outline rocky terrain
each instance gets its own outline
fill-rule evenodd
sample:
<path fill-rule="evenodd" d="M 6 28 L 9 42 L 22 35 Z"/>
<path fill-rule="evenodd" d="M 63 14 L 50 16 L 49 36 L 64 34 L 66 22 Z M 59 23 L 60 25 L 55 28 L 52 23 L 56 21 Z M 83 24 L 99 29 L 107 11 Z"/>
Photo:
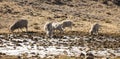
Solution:
<path fill-rule="evenodd" d="M 0 46 L 1 47 L 0 50 L 1 56 L 4 55 L 13 55 L 18 57 L 16 58 L 31 58 L 31 59 L 35 58 L 42 59 L 40 58 L 49 59 L 53 58 L 54 59 L 59 58 L 63 56 L 67 56 L 72 58 L 72 57 L 80 59 L 80 58 L 84 58 L 81 55 L 82 54 L 84 54 L 84 57 L 89 53 L 92 53 L 93 54 L 95 58 L 112 58 L 112 59 L 116 58 L 120 56 L 120 43 L 119 45 L 120 40 L 119 40 L 120 38 L 104 37 L 105 36 L 95 37 L 79 36 L 64 36 L 60 38 L 56 37 L 57 38 L 48 39 L 50 38 L 45 38 L 44 35 L 39 34 L 38 36 L 38 33 L 18 33 L 20 34 L 16 33 L 18 34 L 5 34 L 0 35 L 0 40 L 1 38 L 0 43 L 1 41 Z M 67 58 L 62 58 L 65 59 Z"/>
<path fill-rule="evenodd" d="M 118 0 L 0 0 L 0 43 L 0 57 L 3 59 L 25 59 L 29 58 L 34 59 L 34 58 L 41 59 L 41 58 L 46 59 L 80 59 L 86 57 L 88 53 L 92 53 L 96 59 L 100 58 L 104 58 L 119 59 L 120 55 L 120 29 L 120 13 L 119 15 L 120 9 L 120 1 Z M 65 29 L 65 33 L 63 34 L 56 33 L 53 38 L 50 39 L 45 36 L 45 33 L 43 29 L 44 24 L 49 21 L 54 21 L 52 22 L 65 20 L 67 19 L 72 20 L 74 23 L 73 30 L 72 30 L 68 28 Z M 16 29 L 15 33 L 10 33 L 8 29 L 9 29 L 9 26 L 15 21 L 20 19 L 27 19 L 29 24 L 28 23 L 28 28 L 29 32 L 26 33 L 22 32 L 18 32 Z M 99 35 L 97 36 L 92 36 L 88 35 L 88 32 L 92 24 L 94 23 L 97 22 L 102 26 L 99 32 Z"/>

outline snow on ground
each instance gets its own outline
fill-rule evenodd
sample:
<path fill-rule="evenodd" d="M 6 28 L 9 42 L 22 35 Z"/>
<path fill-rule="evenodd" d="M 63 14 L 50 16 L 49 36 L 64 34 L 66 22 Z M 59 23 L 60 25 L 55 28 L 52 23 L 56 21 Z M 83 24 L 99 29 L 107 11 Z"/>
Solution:
<path fill-rule="evenodd" d="M 56 56 L 61 55 L 74 56 L 78 57 L 82 53 L 86 55 L 88 54 L 86 53 L 91 53 L 95 56 L 105 56 L 103 57 L 110 56 L 111 54 L 111 53 L 117 56 L 120 56 L 120 48 L 114 49 L 103 48 L 98 50 L 90 49 L 87 45 L 83 46 L 75 45 L 74 44 L 70 46 L 70 44 L 76 42 L 76 40 L 80 40 L 82 38 L 77 37 L 70 39 L 70 37 L 66 37 L 65 39 L 46 39 L 39 37 L 35 36 L 37 37 L 34 37 L 34 39 L 28 38 L 20 38 L 22 39 L 14 38 L 13 36 L 13 39 L 5 40 L 6 39 L 1 39 L 1 42 L 4 42 L 1 44 L 0 51 L 2 53 L 4 53 L 8 55 L 15 55 L 20 56 L 24 54 L 27 54 L 28 58 L 29 57 L 37 55 L 42 58 L 49 56 Z M 88 38 L 87 40 L 89 40 Z"/>

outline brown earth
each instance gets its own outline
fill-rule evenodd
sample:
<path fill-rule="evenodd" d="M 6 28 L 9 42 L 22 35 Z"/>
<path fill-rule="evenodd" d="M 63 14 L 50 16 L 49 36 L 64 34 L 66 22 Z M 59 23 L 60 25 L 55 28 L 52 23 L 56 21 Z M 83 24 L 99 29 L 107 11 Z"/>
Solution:
<path fill-rule="evenodd" d="M 11 24 L 15 21 L 21 19 L 27 19 L 29 22 L 29 31 L 35 31 L 39 32 L 43 31 L 43 27 L 46 22 L 49 21 L 60 21 L 64 20 L 69 19 L 73 21 L 75 25 L 74 24 L 72 32 L 73 31 L 82 32 L 83 32 L 87 33 L 89 30 L 92 24 L 96 22 L 100 23 L 102 26 L 100 32 L 100 33 L 107 34 L 117 34 L 117 36 L 120 32 L 119 29 L 120 31 L 119 25 L 120 27 L 120 22 L 119 11 L 120 13 L 119 1 L 117 0 L 84 0 L 51 0 L 32 0 L 20 0 L 22 1 L 16 0 L 1 0 L 0 5 L 0 21 L 1 19 L 0 26 L 0 33 L 8 33 L 9 31 L 8 29 Z M 68 31 L 72 31 L 71 30 L 68 29 Z"/>
<path fill-rule="evenodd" d="M 51 21 L 60 21 L 68 19 L 73 21 L 75 25 L 73 26 L 73 30 L 67 29 L 64 35 L 71 35 L 80 36 L 78 35 L 84 36 L 84 35 L 88 36 L 88 32 L 92 24 L 96 22 L 100 23 L 102 26 L 100 32 L 100 36 L 105 36 L 110 37 L 112 35 L 114 37 L 119 37 L 120 35 L 120 13 L 119 15 L 120 9 L 120 1 L 118 0 L 0 0 L 0 34 L 7 35 L 6 33 L 9 33 L 8 27 L 15 21 L 21 19 L 27 19 L 29 22 L 28 26 L 29 28 L 29 33 L 35 33 L 35 35 L 44 36 L 45 34 L 43 30 L 43 27 L 46 22 Z M 0 59 L 20 59 L 19 56 L 12 56 L 4 55 L 0 55 Z M 62 58 L 61 59 L 65 59 L 69 57 L 64 57 L 66 58 Z M 119 43 L 118 45 L 115 47 L 119 47 Z M 112 44 L 113 45 L 116 43 Z M 118 59 L 120 58 L 115 58 Z M 108 45 L 107 47 L 109 47 Z M 73 59 L 75 59 L 74 57 Z"/>

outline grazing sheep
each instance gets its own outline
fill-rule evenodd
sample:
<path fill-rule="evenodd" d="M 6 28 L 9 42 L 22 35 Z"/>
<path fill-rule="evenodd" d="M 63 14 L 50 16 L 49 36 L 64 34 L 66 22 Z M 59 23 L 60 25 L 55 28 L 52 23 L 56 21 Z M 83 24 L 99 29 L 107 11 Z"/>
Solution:
<path fill-rule="evenodd" d="M 94 55 L 91 53 L 87 53 L 86 55 L 86 59 L 94 59 Z"/>
<path fill-rule="evenodd" d="M 15 22 L 10 26 L 9 30 L 12 32 L 17 29 L 21 29 L 22 31 L 22 28 L 26 28 L 26 31 L 28 31 L 28 27 L 27 24 L 28 26 L 28 21 L 23 19 L 19 20 Z"/>
<path fill-rule="evenodd" d="M 52 37 L 53 31 L 52 22 L 47 22 L 44 26 L 44 30 L 45 30 L 47 35 L 50 37 Z"/>
<path fill-rule="evenodd" d="M 54 31 L 58 31 L 56 30 L 60 31 L 60 33 L 63 31 L 62 26 L 62 24 L 58 22 L 54 23 L 56 22 L 47 22 L 44 27 L 44 31 L 45 30 L 47 35 L 50 37 L 52 37 Z"/>
<path fill-rule="evenodd" d="M 59 22 L 53 22 L 52 25 L 54 31 L 58 31 L 57 30 L 61 32 L 63 32 L 63 26 L 62 28 L 63 24 Z"/>
<path fill-rule="evenodd" d="M 91 35 L 96 34 L 98 35 L 98 33 L 100 26 L 98 23 L 94 23 L 96 24 L 93 24 L 89 32 Z"/>
<path fill-rule="evenodd" d="M 85 54 L 83 53 L 81 53 L 80 56 L 81 59 L 85 59 Z"/>
<path fill-rule="evenodd" d="M 70 20 L 64 20 L 63 22 L 62 20 L 63 28 L 70 27 L 72 29 L 73 22 Z"/>

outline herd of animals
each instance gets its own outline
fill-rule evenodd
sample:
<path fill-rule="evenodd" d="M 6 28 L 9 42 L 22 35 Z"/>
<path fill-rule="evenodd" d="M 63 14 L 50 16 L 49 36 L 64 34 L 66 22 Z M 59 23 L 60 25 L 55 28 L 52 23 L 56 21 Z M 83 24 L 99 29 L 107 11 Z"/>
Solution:
<path fill-rule="evenodd" d="M 72 30 L 73 22 L 74 21 L 68 20 L 64 20 L 60 22 L 46 22 L 45 26 L 44 24 L 44 29 L 46 33 L 46 34 L 48 37 L 52 37 L 53 36 L 53 32 L 58 31 L 60 31 L 60 33 L 63 33 L 65 28 L 68 27 L 70 27 Z M 22 30 L 22 28 L 26 28 L 26 33 L 28 30 L 28 20 L 22 19 L 16 21 L 10 26 L 9 31 L 11 32 L 15 32 L 13 31 L 17 29 L 20 30 L 18 29 Z M 96 23 L 92 25 L 90 31 L 89 29 L 89 33 L 92 35 L 94 34 L 98 34 L 98 33 L 100 26 L 98 23 Z"/>

